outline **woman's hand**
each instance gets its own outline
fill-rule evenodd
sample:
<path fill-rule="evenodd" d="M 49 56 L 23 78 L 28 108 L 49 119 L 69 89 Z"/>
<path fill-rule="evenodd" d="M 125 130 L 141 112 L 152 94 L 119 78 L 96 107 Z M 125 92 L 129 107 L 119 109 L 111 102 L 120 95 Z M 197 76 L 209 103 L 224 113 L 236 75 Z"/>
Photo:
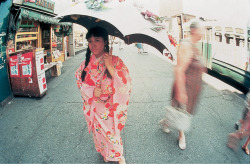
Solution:
<path fill-rule="evenodd" d="M 101 96 L 101 92 L 102 92 L 100 87 L 98 87 L 94 89 L 94 96 L 98 98 Z"/>
<path fill-rule="evenodd" d="M 111 47 L 110 53 L 104 53 L 103 55 L 103 59 L 106 66 L 111 76 L 113 77 L 115 69 L 114 68 L 114 67 L 112 59 L 112 49 Z"/>
<path fill-rule="evenodd" d="M 107 67 L 113 66 L 112 59 L 112 49 L 111 47 L 110 53 L 106 53 L 108 52 L 104 53 L 103 58 L 104 62 Z"/>

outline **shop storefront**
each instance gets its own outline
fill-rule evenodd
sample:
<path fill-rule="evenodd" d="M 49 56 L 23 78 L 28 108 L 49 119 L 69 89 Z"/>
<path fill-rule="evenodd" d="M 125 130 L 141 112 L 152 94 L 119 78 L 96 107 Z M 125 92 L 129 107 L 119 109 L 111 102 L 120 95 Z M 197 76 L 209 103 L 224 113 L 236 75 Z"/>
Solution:
<path fill-rule="evenodd" d="M 48 0 L 47 1 L 33 0 L 25 0 L 21 3 L 19 2 L 15 4 L 15 0 L 14 0 L 13 5 L 11 11 L 13 18 L 12 22 L 14 26 L 10 31 L 13 37 L 9 37 L 8 45 L 7 49 L 9 54 L 14 52 L 32 48 L 44 48 L 45 63 L 57 62 L 58 61 L 64 62 L 66 60 L 68 51 L 67 47 L 69 43 L 67 38 L 71 31 L 72 23 L 59 23 L 58 19 L 52 18 L 56 15 L 54 13 L 54 9 L 55 3 Z"/>
<path fill-rule="evenodd" d="M 13 94 L 20 96 L 41 97 L 46 94 L 47 88 L 45 72 L 53 70 L 54 76 L 59 76 L 61 73 L 57 66 L 66 60 L 68 52 L 67 48 L 69 43 L 68 37 L 72 30 L 72 23 L 59 23 L 59 20 L 54 18 L 55 17 L 54 10 L 55 3 L 48 0 L 14 0 L 10 12 L 7 47 L 7 55 L 9 66 L 10 81 L 11 83 Z"/>
<path fill-rule="evenodd" d="M 8 26 L 9 14 L 11 5 L 11 1 L 2 1 L 0 5 L 1 16 L 0 17 L 0 60 L 0 107 L 4 106 L 12 100 L 13 96 L 11 89 L 8 73 L 8 67 L 6 51 L 6 47 L 8 32 Z"/>

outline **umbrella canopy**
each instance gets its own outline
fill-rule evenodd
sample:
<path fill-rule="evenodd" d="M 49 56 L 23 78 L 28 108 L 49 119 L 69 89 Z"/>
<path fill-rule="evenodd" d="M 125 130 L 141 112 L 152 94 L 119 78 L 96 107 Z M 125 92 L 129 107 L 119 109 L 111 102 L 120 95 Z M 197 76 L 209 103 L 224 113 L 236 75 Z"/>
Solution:
<path fill-rule="evenodd" d="M 59 14 L 57 18 L 61 19 L 60 22 L 70 22 L 79 24 L 83 26 L 88 29 L 95 26 L 99 26 L 103 27 L 107 30 L 110 35 L 121 38 L 128 44 L 139 42 L 145 43 L 150 45 L 154 47 L 162 53 L 164 49 L 167 49 L 170 53 L 174 53 L 166 32 L 165 33 L 161 32 L 156 32 L 150 29 L 155 25 L 151 22 L 146 20 L 137 9 L 131 3 L 127 2 L 120 3 L 118 2 L 111 2 L 107 4 L 107 8 L 100 10 L 89 9 L 85 3 L 80 3 L 70 8 L 64 12 Z"/>
<path fill-rule="evenodd" d="M 134 33 L 129 35 L 126 35 L 124 39 L 125 43 L 129 44 L 134 43 L 144 43 L 148 44 L 152 46 L 162 53 L 165 49 L 168 50 L 164 52 L 169 53 L 174 57 L 175 57 L 176 49 L 170 42 L 167 34 L 165 30 L 156 32 L 150 29 L 146 28 L 144 29 L 143 29 L 139 32 Z"/>

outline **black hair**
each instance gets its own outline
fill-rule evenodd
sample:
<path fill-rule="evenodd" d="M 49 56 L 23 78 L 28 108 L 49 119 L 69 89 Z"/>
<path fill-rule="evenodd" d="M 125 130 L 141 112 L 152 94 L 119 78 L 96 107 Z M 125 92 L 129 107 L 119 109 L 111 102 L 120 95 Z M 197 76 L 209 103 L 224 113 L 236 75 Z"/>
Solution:
<path fill-rule="evenodd" d="M 105 43 L 105 48 L 108 53 L 109 53 L 109 42 L 108 33 L 104 28 L 97 26 L 96 27 L 90 28 L 87 33 L 86 36 L 86 38 L 87 40 L 93 36 L 96 37 L 102 37 Z M 84 72 L 84 70 L 88 65 L 90 61 L 90 58 L 91 52 L 89 48 L 88 46 L 86 54 L 85 66 L 83 70 L 82 73 L 81 78 L 83 82 L 85 80 L 86 72 L 85 70 Z M 107 74 L 107 77 L 112 78 L 111 74 L 109 73 L 108 69 L 106 69 L 105 74 Z"/>

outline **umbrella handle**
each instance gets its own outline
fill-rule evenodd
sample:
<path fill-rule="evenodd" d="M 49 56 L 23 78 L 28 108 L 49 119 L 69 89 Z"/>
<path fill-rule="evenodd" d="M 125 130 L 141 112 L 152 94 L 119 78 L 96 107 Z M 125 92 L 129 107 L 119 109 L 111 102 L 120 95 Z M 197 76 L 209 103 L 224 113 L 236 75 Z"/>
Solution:
<path fill-rule="evenodd" d="M 110 45 L 110 49 L 113 49 L 113 45 L 115 38 L 115 36 L 111 36 L 110 38 L 111 44 Z"/>

